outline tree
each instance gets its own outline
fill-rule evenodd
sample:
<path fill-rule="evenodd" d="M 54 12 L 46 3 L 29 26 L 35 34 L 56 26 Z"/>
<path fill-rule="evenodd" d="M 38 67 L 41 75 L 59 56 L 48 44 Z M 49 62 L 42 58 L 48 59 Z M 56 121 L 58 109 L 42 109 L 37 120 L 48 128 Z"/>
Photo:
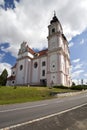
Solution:
<path fill-rule="evenodd" d="M 75 86 L 76 85 L 75 82 L 72 82 L 72 86 Z"/>
<path fill-rule="evenodd" d="M 0 76 L 0 84 L 1 86 L 5 86 L 6 85 L 8 73 L 6 69 L 5 68 Z"/>

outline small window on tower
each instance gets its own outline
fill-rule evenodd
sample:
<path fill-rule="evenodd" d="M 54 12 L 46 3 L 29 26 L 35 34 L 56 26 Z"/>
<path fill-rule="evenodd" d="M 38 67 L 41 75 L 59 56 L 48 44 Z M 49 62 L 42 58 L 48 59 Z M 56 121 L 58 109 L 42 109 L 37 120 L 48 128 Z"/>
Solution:
<path fill-rule="evenodd" d="M 20 65 L 20 72 L 23 68 L 23 65 Z"/>
<path fill-rule="evenodd" d="M 53 28 L 52 31 L 52 33 L 55 33 L 55 28 Z"/>

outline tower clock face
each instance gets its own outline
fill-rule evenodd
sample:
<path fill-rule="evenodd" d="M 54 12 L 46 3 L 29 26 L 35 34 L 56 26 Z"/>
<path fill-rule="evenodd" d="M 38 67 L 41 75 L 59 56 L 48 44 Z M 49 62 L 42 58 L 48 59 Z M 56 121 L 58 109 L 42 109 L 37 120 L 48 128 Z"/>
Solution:
<path fill-rule="evenodd" d="M 52 61 L 50 64 L 50 69 L 52 72 L 56 71 L 56 65 L 55 61 Z"/>

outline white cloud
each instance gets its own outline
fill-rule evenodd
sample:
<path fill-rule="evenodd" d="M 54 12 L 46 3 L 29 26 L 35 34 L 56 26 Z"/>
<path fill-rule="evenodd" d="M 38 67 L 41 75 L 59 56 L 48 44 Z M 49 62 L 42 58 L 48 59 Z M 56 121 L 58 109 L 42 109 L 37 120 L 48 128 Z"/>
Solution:
<path fill-rule="evenodd" d="M 74 71 L 72 74 L 72 78 L 74 79 L 78 79 L 84 71 L 85 70 L 76 70 L 78 71 Z"/>
<path fill-rule="evenodd" d="M 0 0 L 0 5 L 4 5 L 4 0 Z"/>
<path fill-rule="evenodd" d="M 86 70 L 87 72 L 87 61 L 80 61 L 80 59 L 75 59 L 75 62 L 73 62 L 72 67 L 71 73 L 72 75 L 72 79 L 78 79 L 76 80 L 81 79 L 79 80 L 84 79 L 87 77 Z"/>
<path fill-rule="evenodd" d="M 17 46 L 15 47 L 12 45 L 7 48 L 4 48 L 2 45 L 1 50 L 7 53 L 8 52 L 9 52 L 13 55 L 11 56 L 17 57 L 18 51 L 18 47 Z"/>
<path fill-rule="evenodd" d="M 85 77 L 87 77 L 87 74 L 84 74 Z"/>
<path fill-rule="evenodd" d="M 69 42 L 69 47 L 71 48 L 74 44 L 72 41 L 70 44 Z"/>
<path fill-rule="evenodd" d="M 87 79 L 82 80 L 85 82 L 83 83 L 87 85 Z"/>
<path fill-rule="evenodd" d="M 82 39 L 80 43 L 82 46 L 84 43 L 84 39 Z"/>
<path fill-rule="evenodd" d="M 11 67 L 13 67 L 9 64 L 4 62 L 5 63 L 0 63 L 0 75 L 4 69 L 7 69 L 8 73 L 9 76 L 11 73 Z"/>
<path fill-rule="evenodd" d="M 76 69 L 81 69 L 83 65 L 84 64 L 78 64 L 73 68 Z"/>
<path fill-rule="evenodd" d="M 81 86 L 82 82 L 81 80 L 82 80 L 82 79 L 74 79 L 72 80 L 76 85 L 80 84 Z M 87 84 L 87 79 L 83 79 L 83 80 L 83 84 Z"/>
<path fill-rule="evenodd" d="M 70 39 L 77 34 L 80 34 L 87 26 L 87 9 L 86 4 L 87 6 L 87 0 L 72 0 L 64 0 L 62 3 L 61 0 L 38 0 L 39 1 L 33 0 L 21 0 L 18 4 L 15 0 L 16 7 L 14 10 L 10 9 L 9 9 L 6 11 L 0 8 L 0 30 L 3 30 L 1 31 L 0 32 L 0 42 L 6 42 L 10 43 L 11 48 L 13 48 L 17 51 L 19 50 L 15 48 L 19 48 L 19 43 L 20 45 L 22 41 L 26 41 L 28 42 L 30 46 L 39 48 L 40 49 L 44 48 L 42 47 L 47 47 L 47 39 L 48 31 L 47 27 L 49 24 L 53 16 L 53 10 L 56 10 L 56 13 L 63 26 L 64 32 L 68 39 Z M 9 51 L 13 54 L 11 55 L 16 55 L 10 48 Z"/>
<path fill-rule="evenodd" d="M 72 61 L 73 63 L 77 63 L 81 60 L 79 58 Z"/>

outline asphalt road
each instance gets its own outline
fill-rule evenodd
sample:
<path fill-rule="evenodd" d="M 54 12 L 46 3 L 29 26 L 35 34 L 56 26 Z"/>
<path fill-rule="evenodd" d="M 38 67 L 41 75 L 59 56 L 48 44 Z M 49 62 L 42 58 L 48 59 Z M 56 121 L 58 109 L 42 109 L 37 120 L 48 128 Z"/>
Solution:
<path fill-rule="evenodd" d="M 44 120 L 42 119 L 48 120 L 50 116 L 50 120 L 53 117 L 58 115 L 59 114 L 63 114 L 63 112 L 67 111 L 71 111 L 72 109 L 76 109 L 74 108 L 81 106 L 79 105 L 85 106 L 87 103 L 87 93 L 82 93 L 84 94 L 81 94 L 74 96 L 62 98 L 58 98 L 50 100 L 40 101 L 39 102 L 27 103 L 11 105 L 6 105 L 0 106 L 0 129 L 3 128 L 8 127 L 12 128 L 9 126 L 11 126 L 15 128 L 15 126 L 20 125 L 24 126 L 24 124 L 28 124 L 33 122 L 34 124 L 37 121 L 39 121 L 35 119 Z M 86 116 L 86 115 L 87 114 L 83 115 Z M 68 119 L 70 118 L 69 116 Z M 65 129 L 68 130 L 70 129 Z M 61 121 L 62 123 L 62 120 Z"/>

